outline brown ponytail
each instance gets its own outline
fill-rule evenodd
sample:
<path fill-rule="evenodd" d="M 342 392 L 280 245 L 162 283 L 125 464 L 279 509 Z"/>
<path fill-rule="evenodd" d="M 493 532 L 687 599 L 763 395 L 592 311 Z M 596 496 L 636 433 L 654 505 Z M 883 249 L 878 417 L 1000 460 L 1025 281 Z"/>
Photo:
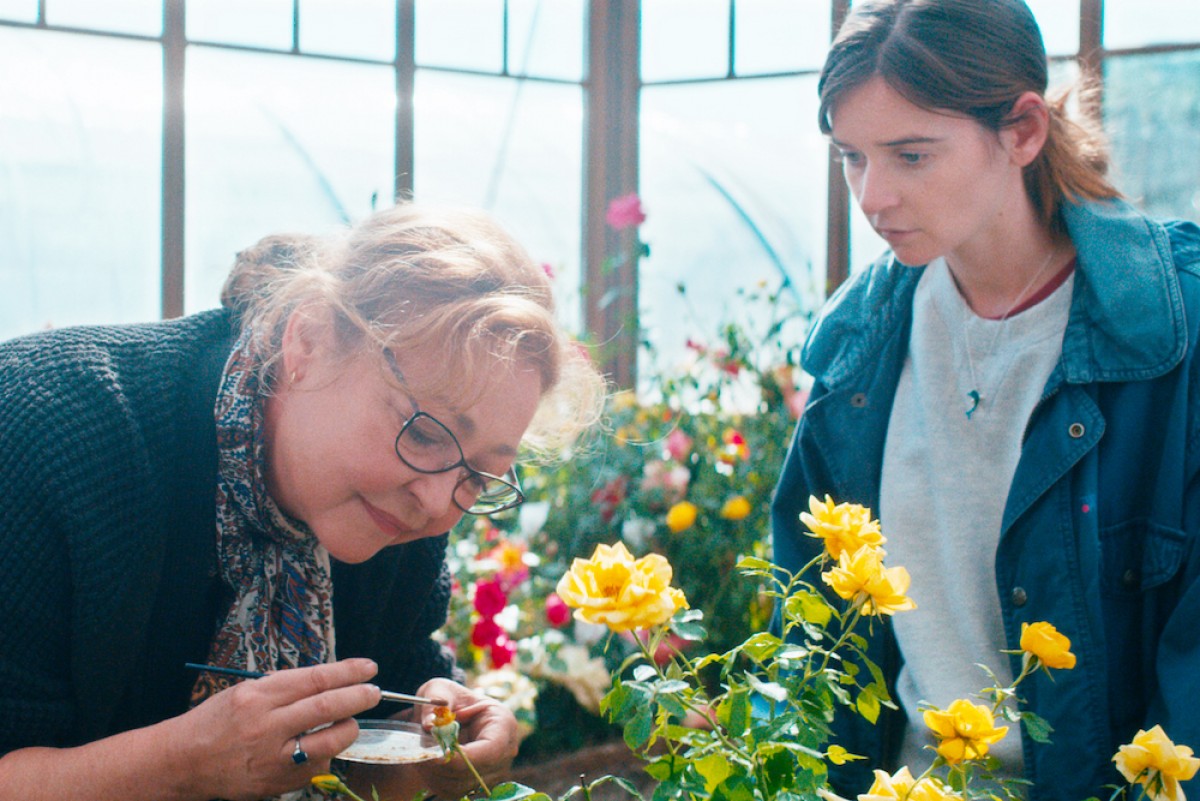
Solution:
<path fill-rule="evenodd" d="M 1039 156 L 1025 169 L 1024 178 L 1027 191 L 1042 222 L 1052 229 L 1063 230 L 1059 209 L 1063 200 L 1074 203 L 1120 197 L 1119 191 L 1107 180 L 1108 152 L 1103 136 L 1092 123 L 1071 117 L 1065 112 L 1069 92 L 1064 92 L 1048 102 L 1050 123 L 1046 142 Z M 1085 97 L 1090 90 L 1080 90 Z"/>

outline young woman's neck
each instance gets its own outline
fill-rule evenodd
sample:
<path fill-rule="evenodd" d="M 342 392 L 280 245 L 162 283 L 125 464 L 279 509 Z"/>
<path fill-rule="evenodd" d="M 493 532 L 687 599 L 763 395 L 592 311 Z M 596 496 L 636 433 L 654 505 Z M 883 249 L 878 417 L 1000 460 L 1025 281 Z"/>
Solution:
<path fill-rule="evenodd" d="M 973 311 L 982 317 L 997 318 L 1006 317 L 1055 276 L 1075 253 L 1068 236 L 1054 233 L 1037 219 L 1031 203 L 1026 208 L 1006 219 L 999 220 L 993 228 L 946 255 L 946 260 L 960 292 Z"/>

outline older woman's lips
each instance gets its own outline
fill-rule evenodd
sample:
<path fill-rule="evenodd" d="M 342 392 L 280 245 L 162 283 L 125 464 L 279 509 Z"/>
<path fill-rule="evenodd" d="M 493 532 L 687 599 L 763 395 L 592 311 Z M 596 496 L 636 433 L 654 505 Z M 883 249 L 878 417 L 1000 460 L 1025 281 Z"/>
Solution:
<path fill-rule="evenodd" d="M 883 228 L 876 228 L 877 233 L 891 245 L 894 246 L 907 240 L 916 234 L 916 229 L 911 229 L 907 230 Z"/>
<path fill-rule="evenodd" d="M 413 530 L 403 524 L 400 520 L 386 512 L 374 506 L 362 498 L 362 504 L 368 515 L 384 534 L 392 538 L 399 538 L 411 535 Z"/>

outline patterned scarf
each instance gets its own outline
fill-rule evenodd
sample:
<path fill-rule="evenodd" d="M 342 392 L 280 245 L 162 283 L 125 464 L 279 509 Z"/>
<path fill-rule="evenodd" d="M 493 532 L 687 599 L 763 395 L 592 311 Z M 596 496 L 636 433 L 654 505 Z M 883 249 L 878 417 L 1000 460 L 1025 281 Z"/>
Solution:
<path fill-rule="evenodd" d="M 264 478 L 263 403 L 257 361 L 246 333 L 237 342 L 225 366 L 215 406 L 219 464 L 216 495 L 217 553 L 222 579 L 234 592 L 234 600 L 211 644 L 208 656 L 209 664 L 262 672 L 324 663 L 335 660 L 331 580 L 329 554 L 303 522 L 288 517 L 268 495 Z M 195 706 L 238 680 L 202 672 L 192 688 L 191 705 Z"/>

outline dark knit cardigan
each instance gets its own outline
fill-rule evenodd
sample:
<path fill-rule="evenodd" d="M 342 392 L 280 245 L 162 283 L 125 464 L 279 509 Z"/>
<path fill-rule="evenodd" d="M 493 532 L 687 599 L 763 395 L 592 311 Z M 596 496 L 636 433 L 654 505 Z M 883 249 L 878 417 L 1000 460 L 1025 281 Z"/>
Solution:
<path fill-rule="evenodd" d="M 235 335 L 226 311 L 212 311 L 178 320 L 142 325 L 62 329 L 0 343 L 0 706 L 0 754 L 26 745 L 71 746 L 184 713 L 195 676 L 183 663 L 202 661 L 231 591 L 217 576 L 215 549 L 215 483 L 217 458 L 213 409 L 219 379 Z M 445 620 L 450 590 L 444 536 L 386 549 L 362 565 L 333 564 L 335 622 L 338 657 L 369 656 L 380 664 L 379 685 L 410 692 L 429 677 L 452 675 L 452 657 L 429 637 Z M 376 714 L 398 711 L 386 704 Z"/>

